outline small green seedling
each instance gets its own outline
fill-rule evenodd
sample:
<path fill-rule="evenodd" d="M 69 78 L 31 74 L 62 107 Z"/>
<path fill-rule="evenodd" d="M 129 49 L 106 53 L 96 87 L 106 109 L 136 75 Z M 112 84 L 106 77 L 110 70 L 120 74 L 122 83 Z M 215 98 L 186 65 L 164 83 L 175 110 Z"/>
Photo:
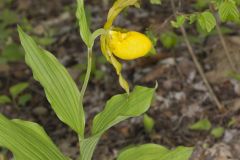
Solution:
<path fill-rule="evenodd" d="M 11 96 L 3 95 L 0 96 L 0 104 L 4 105 L 5 104 L 12 103 L 16 106 L 24 106 L 31 98 L 32 97 L 31 94 L 22 94 L 29 86 L 30 85 L 26 82 L 23 82 L 19 83 L 10 87 L 9 92 Z"/>
<path fill-rule="evenodd" d="M 10 93 L 13 98 L 15 98 L 22 92 L 27 88 L 28 88 L 29 84 L 25 82 L 21 83 L 19 83 L 11 87 L 10 88 Z"/>
<path fill-rule="evenodd" d="M 210 130 L 212 125 L 211 126 L 211 122 L 207 119 L 204 119 L 200 120 L 197 122 L 189 126 L 189 129 L 199 131 L 209 131 Z"/>
<path fill-rule="evenodd" d="M 210 131 L 210 133 L 213 137 L 217 139 L 222 137 L 222 136 L 224 133 L 224 128 L 222 127 L 218 127 L 212 128 L 212 126 L 211 122 L 207 119 L 203 119 L 201 120 L 200 120 L 197 122 L 189 126 L 190 131 L 191 130 L 198 131 L 206 131 L 206 132 Z"/>
<path fill-rule="evenodd" d="M 224 132 L 224 128 L 222 127 L 215 127 L 217 128 L 213 128 L 211 132 L 211 134 L 213 137 L 217 139 L 217 138 L 221 138 L 223 136 Z"/>
<path fill-rule="evenodd" d="M 144 128 L 146 133 L 151 133 L 152 132 L 154 128 L 155 122 L 153 118 L 146 114 L 144 114 L 143 118 Z"/>

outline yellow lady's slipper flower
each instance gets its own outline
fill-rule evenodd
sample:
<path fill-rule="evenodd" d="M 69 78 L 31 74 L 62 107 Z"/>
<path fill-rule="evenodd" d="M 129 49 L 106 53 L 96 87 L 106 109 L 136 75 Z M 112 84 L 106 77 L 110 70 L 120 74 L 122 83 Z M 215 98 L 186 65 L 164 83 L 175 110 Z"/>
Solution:
<path fill-rule="evenodd" d="M 115 56 L 124 60 L 131 60 L 145 56 L 151 49 L 152 48 L 152 44 L 149 38 L 143 34 L 138 32 L 132 31 L 126 32 L 114 31 L 110 31 L 110 34 L 109 47 L 112 52 Z"/>
<path fill-rule="evenodd" d="M 125 32 L 125 33 L 112 30 L 113 26 L 112 26 L 114 21 L 119 14 L 127 7 L 134 5 L 137 6 L 139 1 L 140 0 L 116 0 L 112 7 L 109 11 L 107 19 L 107 21 L 104 26 L 106 33 L 102 35 L 100 39 L 101 43 L 101 49 L 103 53 L 103 54 L 106 58 L 114 67 L 118 76 L 119 76 L 119 82 L 122 88 L 128 93 L 129 93 L 129 87 L 128 83 L 124 78 L 121 72 L 122 70 L 122 64 L 118 61 L 116 57 L 118 57 L 125 60 L 130 60 L 138 58 L 143 56 L 147 54 L 151 48 L 153 46 L 152 45 L 149 39 L 144 35 L 140 33 L 131 31 L 132 32 Z"/>

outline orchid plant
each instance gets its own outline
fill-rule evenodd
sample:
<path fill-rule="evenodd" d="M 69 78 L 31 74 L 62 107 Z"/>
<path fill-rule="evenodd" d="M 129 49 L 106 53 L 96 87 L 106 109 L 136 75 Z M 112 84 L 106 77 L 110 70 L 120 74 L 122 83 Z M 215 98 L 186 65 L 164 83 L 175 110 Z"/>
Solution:
<path fill-rule="evenodd" d="M 77 11 L 77 15 L 79 22 L 81 36 L 88 49 L 88 67 L 84 82 L 80 91 L 64 66 L 49 52 L 38 46 L 35 41 L 18 26 L 18 30 L 21 42 L 25 52 L 25 61 L 32 70 L 34 78 L 43 86 L 46 96 L 52 108 L 60 120 L 71 128 L 78 136 L 80 148 L 79 160 L 91 160 L 95 149 L 101 136 L 110 128 L 118 123 L 131 117 L 140 116 L 148 110 L 154 96 L 155 88 L 151 88 L 140 86 L 136 86 L 131 92 L 127 82 L 123 77 L 121 73 L 122 68 L 118 58 L 125 60 L 133 60 L 146 55 L 152 47 L 151 41 L 143 34 L 135 31 L 128 31 L 125 29 L 118 29 L 112 26 L 115 19 L 121 12 L 124 8 L 138 4 L 138 0 L 116 0 L 109 12 L 106 24 L 103 28 L 99 29 L 92 33 L 89 28 L 85 14 L 84 4 L 84 0 L 77 0 L 78 7 Z M 21 160 L 70 160 L 70 158 L 64 155 L 53 142 L 44 130 L 39 124 L 18 119 L 10 120 L 0 113 L 0 146 L 7 148 L 13 153 L 14 159 Z M 91 71 L 93 51 L 92 49 L 95 40 L 97 36 L 101 36 L 101 47 L 103 54 L 106 58 L 114 67 L 119 78 L 119 83 L 126 93 L 116 95 L 108 100 L 104 109 L 94 117 L 90 135 L 85 135 L 85 114 L 83 104 L 83 100 L 90 76 Z M 120 153 L 117 159 L 122 160 L 186 160 L 191 156 L 192 148 L 184 147 L 179 147 L 174 150 L 169 150 L 162 146 L 155 144 L 147 144 L 127 149 Z"/>

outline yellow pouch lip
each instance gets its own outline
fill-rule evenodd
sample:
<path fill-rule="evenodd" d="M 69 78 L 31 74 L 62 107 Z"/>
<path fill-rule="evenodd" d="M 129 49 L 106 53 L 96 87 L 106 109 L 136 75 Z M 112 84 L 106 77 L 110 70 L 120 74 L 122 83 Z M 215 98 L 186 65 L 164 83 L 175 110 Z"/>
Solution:
<path fill-rule="evenodd" d="M 133 31 L 124 32 L 111 30 L 109 33 L 110 38 L 109 39 L 109 47 L 114 55 L 115 56 L 121 59 L 126 60 L 133 60 L 144 56 L 147 55 L 152 48 L 152 43 L 150 39 L 145 35 L 139 32 Z"/>

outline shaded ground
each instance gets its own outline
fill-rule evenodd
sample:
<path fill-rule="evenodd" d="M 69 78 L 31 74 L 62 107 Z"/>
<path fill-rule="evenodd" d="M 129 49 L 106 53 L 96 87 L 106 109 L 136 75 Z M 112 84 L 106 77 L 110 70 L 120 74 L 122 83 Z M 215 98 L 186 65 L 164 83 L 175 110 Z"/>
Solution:
<path fill-rule="evenodd" d="M 240 156 L 240 133 L 239 129 L 240 89 L 239 83 L 235 80 L 228 78 L 227 74 L 230 69 L 217 35 L 212 35 L 193 45 L 199 59 L 216 94 L 227 109 L 224 113 L 219 112 L 215 104 L 211 102 L 209 95 L 189 55 L 184 43 L 180 41 L 179 45 L 171 50 L 165 50 L 159 41 L 157 45 L 157 56 L 141 59 L 124 64 L 124 74 L 132 85 L 140 84 L 154 87 L 156 80 L 159 85 L 156 95 L 156 99 L 148 114 L 155 119 L 155 130 L 150 134 L 145 133 L 141 117 L 126 121 L 110 129 L 102 138 L 95 153 L 95 159 L 102 160 L 113 160 L 120 149 L 131 144 L 156 143 L 172 148 L 180 145 L 196 147 L 191 160 L 238 160 Z M 56 55 L 61 62 L 67 67 L 74 78 L 79 82 L 85 70 L 80 68 L 86 64 L 86 49 L 80 39 L 74 15 L 75 9 L 74 1 L 66 0 L 39 1 L 25 0 L 18 0 L 9 6 L 13 10 L 18 10 L 20 21 L 27 17 L 32 28 L 28 33 L 41 37 L 51 34 L 52 42 L 46 48 Z M 78 144 L 76 135 L 57 119 L 50 107 L 39 84 L 31 77 L 32 73 L 22 60 L 6 64 L 0 64 L 0 94 L 7 94 L 10 86 L 19 82 L 30 82 L 30 87 L 24 92 L 31 93 L 32 99 L 23 108 L 12 104 L 0 106 L 0 112 L 11 118 L 19 118 L 36 122 L 42 125 L 50 136 L 65 154 L 75 158 L 78 154 Z M 94 52 L 96 56 L 96 68 L 85 97 L 85 108 L 87 116 L 88 132 L 94 115 L 102 110 L 107 99 L 115 94 L 123 92 L 116 82 L 117 78 L 111 66 L 103 61 L 98 42 Z M 130 9 L 119 17 L 116 25 L 144 32 L 146 28 L 150 27 L 158 34 L 171 29 L 164 21 L 173 15 L 167 2 L 162 6 L 154 6 L 144 1 L 141 9 Z M 91 21 L 92 29 L 100 28 L 104 22 L 111 2 L 103 1 L 87 1 L 87 7 L 92 16 Z M 218 139 L 213 138 L 209 132 L 192 131 L 188 129 L 189 125 L 203 118 L 207 118 L 211 121 L 213 126 L 221 126 L 225 128 L 224 136 Z M 238 28 L 230 26 L 231 31 L 226 38 L 233 57 L 238 62 L 240 53 L 239 46 L 240 41 Z M 194 37 L 199 36 L 193 28 L 188 28 L 189 34 Z M 191 11 L 190 1 L 184 1 L 183 6 Z M 13 34 L 12 41 L 19 42 L 17 34 Z M 236 121 L 233 126 L 228 125 L 233 117 Z M 17 26 L 11 25 L 12 30 Z"/>

